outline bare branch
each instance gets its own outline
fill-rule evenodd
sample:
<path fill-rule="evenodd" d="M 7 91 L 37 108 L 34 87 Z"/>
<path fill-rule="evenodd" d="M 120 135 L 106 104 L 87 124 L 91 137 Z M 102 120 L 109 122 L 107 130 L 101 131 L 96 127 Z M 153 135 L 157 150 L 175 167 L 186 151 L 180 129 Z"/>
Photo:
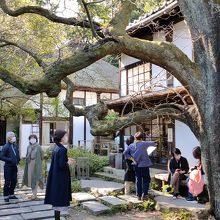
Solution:
<path fill-rule="evenodd" d="M 98 36 L 95 30 L 93 22 L 88 8 L 88 3 L 87 3 L 83 0 L 81 0 L 87 15 L 91 28 L 92 33 L 95 38 L 98 38 Z"/>
<path fill-rule="evenodd" d="M 79 26 L 85 28 L 91 28 L 91 25 L 89 21 L 85 20 L 80 21 L 73 17 L 69 18 L 66 18 L 58 16 L 50 11 L 41 7 L 35 6 L 30 6 L 22 7 L 18 9 L 14 10 L 12 10 L 9 8 L 8 7 L 5 0 L 1 0 L 0 2 L 0 6 L 5 13 L 11 16 L 16 17 L 28 13 L 37 14 L 44 17 L 53 22 L 60 23 L 68 25 Z M 100 24 L 96 22 L 93 22 L 94 29 L 98 31 L 100 31 Z"/>
<path fill-rule="evenodd" d="M 33 51 L 33 49 L 28 48 L 23 45 L 16 43 L 8 41 L 4 39 L 0 39 L 0 42 L 4 42 L 7 44 L 5 45 L 11 46 L 9 45 L 14 46 L 20 49 L 25 52 L 33 58 L 34 58 L 34 59 L 38 64 L 38 65 L 44 69 L 45 69 L 47 65 L 43 62 L 43 60 L 39 57 L 37 53 Z"/>

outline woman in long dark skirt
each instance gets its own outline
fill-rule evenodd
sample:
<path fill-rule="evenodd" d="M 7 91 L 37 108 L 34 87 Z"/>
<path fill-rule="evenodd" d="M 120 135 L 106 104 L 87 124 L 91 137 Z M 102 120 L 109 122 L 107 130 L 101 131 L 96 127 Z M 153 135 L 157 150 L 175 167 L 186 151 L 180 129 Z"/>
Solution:
<path fill-rule="evenodd" d="M 66 131 L 61 130 L 57 130 L 54 135 L 53 139 L 55 144 L 56 144 L 54 149 L 53 151 L 51 164 L 48 176 L 46 191 L 45 199 L 44 203 L 46 204 L 50 204 L 52 205 L 54 210 L 55 210 L 55 220 L 60 220 L 60 212 L 63 211 L 67 210 L 68 206 L 70 206 L 70 201 L 72 200 L 71 195 L 71 180 L 70 176 L 69 165 L 72 165 L 75 161 L 71 159 L 68 159 L 67 154 L 67 150 L 63 145 L 67 143 L 68 141 L 68 137 Z"/>
<path fill-rule="evenodd" d="M 124 178 L 125 194 L 126 195 L 130 194 L 131 190 L 131 187 L 132 185 L 135 181 L 135 176 L 134 165 L 132 163 L 134 162 L 130 159 L 132 158 L 126 158 L 125 156 L 125 163 L 126 165 Z M 128 146 L 134 142 L 134 138 L 135 137 L 131 136 L 126 140 L 126 144 L 125 149 L 126 150 Z"/>

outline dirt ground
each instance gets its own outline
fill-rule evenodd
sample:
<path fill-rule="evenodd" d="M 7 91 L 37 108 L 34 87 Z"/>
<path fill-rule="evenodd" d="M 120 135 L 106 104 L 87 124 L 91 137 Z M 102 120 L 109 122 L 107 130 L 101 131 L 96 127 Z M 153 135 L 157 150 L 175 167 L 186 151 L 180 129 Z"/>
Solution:
<path fill-rule="evenodd" d="M 154 211 L 156 212 L 149 212 L 133 211 L 129 211 L 125 213 L 124 212 L 110 215 L 106 215 L 96 216 L 90 214 L 85 210 L 83 210 L 79 208 L 73 208 L 69 210 L 71 217 L 67 219 L 70 220 L 104 220 L 102 219 L 109 220 L 143 220 L 141 219 L 150 220 L 163 220 L 163 215 L 162 217 L 161 213 Z"/>

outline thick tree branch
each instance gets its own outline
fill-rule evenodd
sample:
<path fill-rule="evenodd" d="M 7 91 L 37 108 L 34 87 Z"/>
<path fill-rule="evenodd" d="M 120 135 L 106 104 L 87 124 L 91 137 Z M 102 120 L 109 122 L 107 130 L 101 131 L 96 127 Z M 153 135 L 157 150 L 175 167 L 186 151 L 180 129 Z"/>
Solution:
<path fill-rule="evenodd" d="M 3 81 L 12 85 L 20 90 L 24 93 L 30 95 L 34 95 L 39 93 L 44 92 L 50 97 L 54 97 L 58 95 L 61 90 L 61 82 L 65 77 L 86 67 L 109 54 L 118 53 L 120 49 L 120 47 L 116 41 L 112 39 L 105 39 L 101 40 L 91 47 L 76 51 L 76 53 L 62 60 L 55 62 L 44 70 L 45 75 L 41 78 L 39 80 L 35 79 L 31 81 L 30 80 L 26 80 L 20 76 L 14 73 L 12 73 L 0 66 L 0 77 Z"/>
<path fill-rule="evenodd" d="M 125 0 L 121 0 L 120 3 L 120 7 L 118 11 L 114 17 L 110 22 L 106 30 L 107 30 L 107 34 L 111 33 L 109 34 L 117 36 L 123 35 L 127 35 L 126 31 L 126 27 L 129 23 L 130 16 L 132 11 L 135 7 L 135 0 L 131 1 L 129 0 L 123 1 Z"/>
<path fill-rule="evenodd" d="M 111 121 L 105 120 L 94 120 L 94 119 L 90 121 L 91 131 L 92 135 L 108 135 L 113 133 L 123 128 L 142 123 L 150 119 L 153 119 L 159 116 L 168 116 L 179 120 L 184 121 L 184 116 L 183 116 L 181 111 L 175 109 L 167 108 L 169 109 L 164 108 L 166 109 L 158 109 L 160 110 L 152 109 L 144 109 L 139 111 L 133 112 L 123 116 Z"/>
<path fill-rule="evenodd" d="M 12 10 L 9 8 L 8 7 L 5 0 L 1 0 L 0 2 L 0 6 L 5 13 L 11 16 L 16 17 L 28 13 L 37 14 L 44 17 L 53 22 L 60 23 L 68 25 L 79 26 L 85 28 L 91 28 L 91 25 L 89 21 L 85 20 L 80 21 L 73 17 L 69 18 L 66 18 L 58 16 L 50 11 L 41 7 L 35 6 L 30 6 L 22 7 L 18 9 L 14 10 Z M 94 29 L 98 31 L 100 34 L 100 26 L 97 22 L 93 22 Z"/>
<path fill-rule="evenodd" d="M 64 105 L 69 111 L 73 116 L 85 116 L 85 111 L 84 107 L 78 108 L 74 105 L 73 100 L 74 85 L 72 81 L 67 77 L 63 80 L 66 83 L 67 87 L 66 94 L 66 98 L 63 103 Z"/>
<path fill-rule="evenodd" d="M 26 47 L 23 45 L 16 43 L 8 41 L 9 40 L 0 39 L 0 42 L 4 42 L 7 46 L 14 46 L 20 49 L 25 52 L 29 55 L 36 61 L 38 65 L 44 69 L 46 68 L 46 64 L 43 61 L 38 55 L 38 54 L 31 49 Z"/>

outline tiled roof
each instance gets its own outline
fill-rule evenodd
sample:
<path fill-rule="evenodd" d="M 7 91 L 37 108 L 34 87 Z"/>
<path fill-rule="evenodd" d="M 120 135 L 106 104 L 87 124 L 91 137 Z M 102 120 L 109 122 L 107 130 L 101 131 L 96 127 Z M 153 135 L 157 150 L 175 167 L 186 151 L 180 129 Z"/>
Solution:
<path fill-rule="evenodd" d="M 135 20 L 127 26 L 126 31 L 129 32 L 135 29 L 137 29 L 149 25 L 152 20 L 166 14 L 169 14 L 171 10 L 177 7 L 178 5 L 178 4 L 177 0 L 168 0 L 170 1 L 165 1 L 163 5 L 160 6 L 154 10 L 151 11 L 141 16 L 136 20 Z"/>
<path fill-rule="evenodd" d="M 102 90 L 119 90 L 119 89 L 118 68 L 114 66 L 103 60 L 99 60 L 87 67 L 73 74 L 69 75 L 69 78 L 72 80 L 76 87 L 91 88 Z"/>

